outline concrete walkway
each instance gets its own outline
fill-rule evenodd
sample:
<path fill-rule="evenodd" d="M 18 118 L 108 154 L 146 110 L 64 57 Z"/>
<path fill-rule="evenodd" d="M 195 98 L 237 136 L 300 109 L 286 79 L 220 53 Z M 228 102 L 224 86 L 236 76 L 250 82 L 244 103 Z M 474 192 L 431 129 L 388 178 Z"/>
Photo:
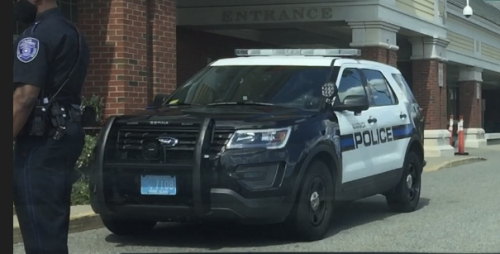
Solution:
<path fill-rule="evenodd" d="M 489 158 L 498 157 L 500 154 L 500 145 L 493 145 L 478 149 L 469 149 L 465 150 L 470 154 L 466 156 L 457 156 L 445 158 L 426 158 L 427 163 L 424 169 L 424 172 L 431 172 L 446 168 L 454 167 L 470 163 L 486 160 Z M 73 206 L 71 209 L 70 233 L 74 233 L 103 227 L 102 223 L 98 215 L 94 213 L 89 205 L 83 205 L 79 206 Z M 13 237 L 14 243 L 22 242 L 22 239 L 17 218 L 17 217 L 14 213 L 13 220 L 13 225 L 14 235 Z"/>
<path fill-rule="evenodd" d="M 446 168 L 455 167 L 461 165 L 486 160 L 500 155 L 500 145 L 491 145 L 483 148 L 477 149 L 473 149 L 469 148 L 464 151 L 469 155 L 456 155 L 453 157 L 449 157 L 427 158 L 425 159 L 427 163 L 426 167 L 424 168 L 424 172 L 430 172 Z"/>

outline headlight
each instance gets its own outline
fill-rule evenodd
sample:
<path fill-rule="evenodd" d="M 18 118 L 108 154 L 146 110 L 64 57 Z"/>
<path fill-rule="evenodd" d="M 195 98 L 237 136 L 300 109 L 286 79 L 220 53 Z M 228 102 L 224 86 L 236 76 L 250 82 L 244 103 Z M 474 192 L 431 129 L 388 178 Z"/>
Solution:
<path fill-rule="evenodd" d="M 291 127 L 287 127 L 285 128 L 256 130 L 258 129 L 250 130 L 240 130 L 236 131 L 232 137 L 227 145 L 227 149 L 248 148 L 257 148 L 278 149 L 283 148 L 286 144 L 289 138 L 291 131 Z"/>

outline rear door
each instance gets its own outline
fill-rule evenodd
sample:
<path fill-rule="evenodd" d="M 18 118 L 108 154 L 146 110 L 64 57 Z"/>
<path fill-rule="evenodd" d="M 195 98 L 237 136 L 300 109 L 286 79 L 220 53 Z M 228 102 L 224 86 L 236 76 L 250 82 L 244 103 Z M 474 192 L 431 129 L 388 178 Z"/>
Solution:
<path fill-rule="evenodd" d="M 405 100 L 399 100 L 395 92 L 389 83 L 388 78 L 382 71 L 367 66 L 360 70 L 366 79 L 370 102 L 370 114 L 377 119 L 373 132 L 372 147 L 373 162 L 375 166 L 373 170 L 373 174 L 380 174 L 400 168 L 403 166 L 407 148 L 412 134 L 413 129 L 410 120 L 409 113 L 404 106 Z"/>

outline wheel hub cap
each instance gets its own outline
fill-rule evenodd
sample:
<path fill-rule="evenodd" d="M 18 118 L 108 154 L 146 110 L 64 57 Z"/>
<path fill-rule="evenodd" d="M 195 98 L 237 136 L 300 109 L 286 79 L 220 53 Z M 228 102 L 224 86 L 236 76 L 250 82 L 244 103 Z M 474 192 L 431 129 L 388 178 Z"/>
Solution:
<path fill-rule="evenodd" d="M 413 185 L 413 179 L 411 175 L 408 175 L 406 179 L 406 182 L 409 189 L 411 189 Z"/>
<path fill-rule="evenodd" d="M 320 204 L 319 194 L 317 192 L 313 192 L 310 198 L 310 204 L 313 211 L 316 211 L 318 208 Z"/>

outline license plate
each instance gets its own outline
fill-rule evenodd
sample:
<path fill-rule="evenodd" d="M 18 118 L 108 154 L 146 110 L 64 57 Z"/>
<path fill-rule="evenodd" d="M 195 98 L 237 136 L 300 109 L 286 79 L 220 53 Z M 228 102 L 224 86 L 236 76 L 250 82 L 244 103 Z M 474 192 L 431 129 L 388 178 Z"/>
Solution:
<path fill-rule="evenodd" d="M 141 195 L 167 195 L 169 196 L 176 195 L 177 191 L 176 180 L 176 176 L 164 176 L 146 175 L 142 175 L 141 178 Z"/>

